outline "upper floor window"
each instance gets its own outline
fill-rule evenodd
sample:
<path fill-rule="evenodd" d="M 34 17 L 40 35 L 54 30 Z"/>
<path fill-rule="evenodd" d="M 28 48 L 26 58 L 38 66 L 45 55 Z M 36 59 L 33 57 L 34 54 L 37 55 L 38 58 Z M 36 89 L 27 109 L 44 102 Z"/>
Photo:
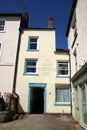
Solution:
<path fill-rule="evenodd" d="M 69 74 L 69 63 L 67 62 L 58 62 L 57 65 L 58 69 L 57 70 L 57 75 L 62 76 L 68 76 Z"/>
<path fill-rule="evenodd" d="M 28 59 L 27 61 L 26 59 L 25 69 L 25 73 L 34 74 L 38 73 L 37 72 L 37 60 Z"/>
<path fill-rule="evenodd" d="M 38 37 L 31 37 L 29 38 L 29 42 L 28 49 L 31 50 L 37 50 L 38 48 Z"/>
<path fill-rule="evenodd" d="M 5 31 L 5 20 L 0 20 L 0 32 L 1 32 Z"/>

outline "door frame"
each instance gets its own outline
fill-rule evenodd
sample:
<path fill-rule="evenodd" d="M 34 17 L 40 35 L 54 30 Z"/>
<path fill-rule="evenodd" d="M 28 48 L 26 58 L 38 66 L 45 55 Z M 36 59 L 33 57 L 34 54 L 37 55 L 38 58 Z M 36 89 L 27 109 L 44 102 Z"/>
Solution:
<path fill-rule="evenodd" d="M 34 88 L 43 88 L 44 90 L 44 113 L 46 113 L 46 88 L 47 84 L 43 83 L 29 83 L 28 92 L 28 111 L 30 114 L 31 110 L 31 108 L 30 110 L 31 106 L 30 99 L 31 93 L 31 89 Z"/>

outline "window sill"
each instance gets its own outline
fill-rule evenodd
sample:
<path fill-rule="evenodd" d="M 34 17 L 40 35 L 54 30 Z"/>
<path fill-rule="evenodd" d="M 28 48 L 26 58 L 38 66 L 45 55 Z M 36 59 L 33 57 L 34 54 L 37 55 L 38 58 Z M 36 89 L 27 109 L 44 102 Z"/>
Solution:
<path fill-rule="evenodd" d="M 70 78 L 70 76 L 68 75 L 57 75 L 56 78 Z"/>
<path fill-rule="evenodd" d="M 5 31 L 0 31 L 0 33 L 5 33 Z"/>
<path fill-rule="evenodd" d="M 69 103 L 64 103 L 60 102 L 62 103 L 56 103 L 53 105 L 58 106 L 71 106 L 71 104 Z"/>
<path fill-rule="evenodd" d="M 39 74 L 27 73 L 22 74 L 25 76 L 39 76 Z"/>
<path fill-rule="evenodd" d="M 27 49 L 27 51 L 32 52 L 38 52 L 40 50 L 34 49 Z"/>

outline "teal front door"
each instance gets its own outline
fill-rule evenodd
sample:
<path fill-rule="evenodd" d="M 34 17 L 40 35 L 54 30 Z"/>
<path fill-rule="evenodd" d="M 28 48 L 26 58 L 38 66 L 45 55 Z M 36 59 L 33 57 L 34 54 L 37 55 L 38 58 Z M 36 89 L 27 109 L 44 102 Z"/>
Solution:
<path fill-rule="evenodd" d="M 39 114 L 47 112 L 46 111 L 46 84 L 36 83 L 30 83 L 29 86 L 28 101 L 28 112 L 32 114 Z"/>

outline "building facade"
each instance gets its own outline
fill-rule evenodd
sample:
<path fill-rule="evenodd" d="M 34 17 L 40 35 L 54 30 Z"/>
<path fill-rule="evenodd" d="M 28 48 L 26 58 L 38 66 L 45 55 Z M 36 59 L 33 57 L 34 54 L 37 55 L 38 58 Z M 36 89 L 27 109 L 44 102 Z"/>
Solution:
<path fill-rule="evenodd" d="M 12 93 L 13 87 L 14 77 L 15 67 L 16 61 L 17 49 L 18 45 L 19 33 L 19 29 L 21 21 L 21 15 L 19 14 L 0 14 L 0 93 L 4 94 L 5 93 Z"/>
<path fill-rule="evenodd" d="M 21 35 L 20 50 L 19 54 L 18 67 L 16 85 L 16 92 L 19 96 L 19 112 L 38 113 L 63 113 L 63 114 L 67 113 L 71 114 L 70 87 L 70 82 L 69 77 L 70 79 L 69 68 L 69 54 L 68 50 L 66 50 L 60 49 L 56 50 L 56 38 L 55 29 L 53 28 L 30 28 L 28 29 L 23 31 Z"/>
<path fill-rule="evenodd" d="M 20 37 L 22 29 L 27 28 L 28 24 L 28 13 L 26 12 L 25 11 L 23 15 L 21 14 L 0 14 L 0 95 L 5 95 L 3 94 L 9 93 L 9 94 L 15 91 L 16 73 L 17 67 L 18 55 L 20 43 Z"/>
<path fill-rule="evenodd" d="M 70 50 L 71 67 L 71 71 L 72 91 L 72 102 L 73 116 L 86 130 L 87 128 L 87 49 L 86 51 L 87 45 L 87 35 L 86 37 L 87 31 L 86 25 L 87 21 L 87 14 L 86 16 L 87 8 L 87 2 L 86 0 L 82 1 L 84 0 L 74 0 L 74 2 L 73 4 L 70 18 L 66 35 L 67 35 L 68 39 L 68 46 Z"/>

